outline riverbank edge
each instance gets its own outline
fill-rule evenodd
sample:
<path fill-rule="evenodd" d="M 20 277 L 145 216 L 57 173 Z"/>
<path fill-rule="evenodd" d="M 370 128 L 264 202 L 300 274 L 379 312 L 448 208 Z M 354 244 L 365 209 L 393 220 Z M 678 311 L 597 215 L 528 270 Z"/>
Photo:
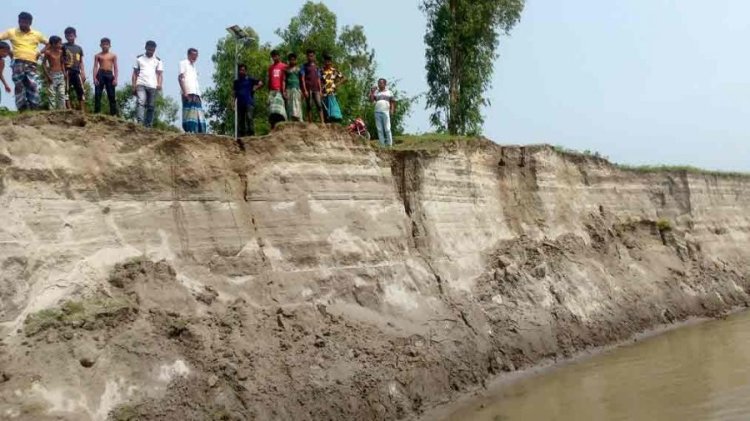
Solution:
<path fill-rule="evenodd" d="M 543 359 L 531 366 L 512 372 L 499 375 L 484 384 L 473 387 L 457 398 L 435 406 L 417 417 L 406 419 L 410 421 L 425 421 L 448 420 L 451 415 L 463 409 L 469 408 L 490 397 L 509 385 L 527 378 L 544 375 L 566 366 L 582 362 L 592 358 L 660 336 L 669 332 L 709 322 L 722 320 L 726 318 L 746 311 L 750 311 L 750 307 L 745 305 L 733 307 L 715 316 L 696 316 L 672 323 L 660 324 L 634 335 L 629 338 L 609 344 L 592 347 L 579 352 L 568 358 Z"/>
<path fill-rule="evenodd" d="M 684 208 L 674 205 L 670 188 L 678 193 L 691 190 L 688 178 L 676 175 L 663 180 L 634 181 L 634 189 L 661 181 L 667 186 L 654 192 L 669 198 L 668 204 L 653 203 L 650 196 L 640 201 L 646 210 L 631 217 L 615 201 L 628 201 L 615 191 L 604 197 L 587 198 L 589 206 L 581 209 L 573 207 L 567 211 L 570 220 L 549 223 L 559 227 L 553 232 L 536 218 L 556 202 L 549 195 L 556 185 L 544 184 L 562 170 L 580 175 L 580 184 L 626 183 L 619 171 L 611 179 L 606 165 L 589 167 L 589 158 L 576 165 L 585 165 L 584 172 L 545 149 L 531 154 L 528 149 L 487 147 L 487 153 L 462 146 L 433 156 L 427 153 L 406 154 L 393 162 L 372 160 L 371 150 L 338 134 L 308 126 L 301 132 L 295 126 L 282 127 L 277 138 L 251 139 L 243 145 L 248 152 L 224 138 L 175 135 L 165 139 L 144 131 L 133 137 L 130 128 L 120 127 L 120 140 L 101 137 L 109 142 L 128 142 L 127 149 L 112 154 L 116 169 L 126 163 L 135 170 L 130 173 L 156 174 L 147 178 L 132 177 L 124 182 L 119 173 L 104 173 L 95 186 L 117 186 L 104 191 L 109 199 L 134 193 L 169 192 L 163 195 L 176 209 L 188 208 L 188 192 L 197 206 L 218 179 L 221 203 L 231 203 L 229 210 L 242 209 L 248 237 L 260 240 L 274 233 L 279 236 L 279 226 L 268 223 L 280 209 L 272 205 L 298 200 L 295 195 L 251 201 L 258 193 L 285 192 L 291 176 L 299 177 L 309 173 L 291 168 L 262 178 L 248 169 L 262 161 L 287 163 L 288 154 L 319 153 L 316 162 L 351 166 L 351 156 L 366 164 L 366 169 L 355 165 L 336 175 L 357 189 L 384 192 L 392 211 L 393 243 L 407 246 L 397 250 L 407 256 L 412 267 L 425 269 L 421 272 L 377 272 L 377 278 L 365 270 L 368 279 L 378 280 L 358 287 L 351 272 L 331 284 L 327 274 L 317 279 L 287 274 L 285 281 L 305 282 L 325 300 L 300 306 L 280 283 L 257 282 L 269 298 L 268 308 L 245 313 L 236 309 L 247 301 L 217 301 L 211 292 L 231 297 L 254 297 L 250 289 L 228 286 L 224 279 L 202 279 L 197 285 L 206 288 L 174 312 L 164 313 L 165 301 L 172 299 L 172 293 L 138 312 L 150 315 L 143 333 L 152 331 L 172 339 L 173 346 L 163 349 L 158 342 L 152 348 L 161 361 L 151 360 L 155 367 L 165 361 L 186 361 L 197 369 L 191 383 L 199 385 L 184 393 L 183 382 L 168 390 L 173 394 L 162 400 L 153 402 L 150 419 L 156 419 L 163 407 L 173 410 L 196 404 L 210 410 L 216 401 L 201 398 L 232 390 L 247 400 L 229 402 L 238 411 L 258 408 L 262 415 L 244 415 L 237 419 L 406 419 L 459 400 L 467 391 L 491 390 L 494 379 L 516 379 L 512 374 L 564 364 L 577 358 L 544 358 L 551 355 L 595 356 L 597 350 L 637 340 L 637 332 L 647 333 L 659 327 L 678 327 L 681 322 L 661 326 L 661 320 L 690 320 L 685 317 L 715 316 L 747 295 L 731 284 L 719 264 L 706 257 L 706 267 L 701 266 L 704 257 L 730 256 L 720 245 L 708 245 L 706 253 L 681 238 L 677 245 L 674 236 L 693 229 L 677 220 Z M 247 324 L 231 328 L 239 336 L 248 330 L 261 340 L 247 343 L 248 348 L 272 369 L 256 370 L 256 360 L 235 358 L 237 342 L 217 341 L 228 358 L 206 346 L 210 353 L 195 352 L 195 338 L 210 338 L 216 330 L 213 318 L 201 318 L 194 309 L 204 304 Z M 619 273 L 605 271 L 618 286 L 635 286 L 623 292 L 596 285 L 597 277 L 574 270 L 609 257 L 612 260 L 619 249 L 631 254 L 648 273 L 631 282 Z M 469 209 L 442 208 L 455 213 L 453 220 L 461 223 L 449 230 L 441 230 L 447 220 L 440 217 L 449 213 L 426 209 L 435 199 L 457 191 L 473 191 Z M 349 362 L 356 376 L 309 381 L 311 369 L 324 355 L 335 355 L 333 361 Z M 275 272 L 268 269 L 265 252 L 250 255 L 237 266 L 220 254 L 215 260 L 201 262 L 223 272 L 239 267 L 244 275 L 259 268 L 266 278 Z M 748 231 L 725 216 L 712 214 L 708 232 L 705 220 L 690 221 L 712 239 L 734 230 Z M 425 303 L 438 303 L 437 315 L 446 319 L 430 319 L 433 329 L 415 329 L 413 336 L 395 329 L 401 316 L 412 322 L 433 314 L 416 310 L 430 308 Z M 470 264 L 457 265 L 462 256 L 451 244 L 442 244 L 439 238 L 470 238 L 456 244 L 473 247 L 470 242 L 491 233 L 484 248 L 476 248 Z M 315 230 L 358 225 L 370 207 L 327 220 L 315 219 Z M 39 180 L 55 186 L 57 176 L 44 178 L 17 164 L 12 181 L 30 191 Z M 647 289 L 660 280 L 667 295 L 688 273 L 694 281 L 686 286 L 692 294 L 677 294 L 677 303 Z M 184 227 L 200 227 L 202 213 L 173 215 L 175 238 L 187 238 Z M 173 291 L 185 294 L 181 283 L 171 282 L 195 263 L 181 257 L 165 271 Z M 308 256 L 288 241 L 286 262 L 293 268 L 309 264 Z M 174 165 L 198 154 L 214 166 L 206 173 L 195 174 L 189 165 Z M 37 127 L 23 127 L 9 132 L 31 142 L 48 142 Z M 75 140 L 88 136 L 96 139 L 112 129 L 89 125 L 83 135 L 73 130 Z M 330 237 L 323 236 L 308 245 L 314 252 L 330 244 Z M 286 399 L 278 390 L 290 390 L 301 383 L 307 388 Z M 689 208 L 694 205 L 695 196 L 680 196 L 678 205 Z M 344 260 L 333 260 L 325 268 L 348 270 Z M 127 159 L 136 150 L 151 158 L 133 163 Z M 366 184 L 376 179 L 371 174 L 388 174 L 389 164 L 393 179 L 378 177 L 379 185 Z M 596 311 L 611 299 L 614 315 Z M 306 185 L 303 189 L 330 193 L 331 187 Z M 337 290 L 338 302 L 327 298 L 323 287 Z M 505 204 L 503 215 L 511 220 L 498 220 L 494 210 Z M 279 376 L 283 369 L 295 366 L 296 376 Z M 585 195 L 568 193 L 563 199 L 584 201 Z M 475 222 L 470 216 L 488 211 L 485 221 Z M 110 284 L 109 277 L 93 279 L 91 285 Z M 472 174 L 484 173 L 484 183 L 471 182 Z M 580 187 L 578 178 L 567 181 L 573 193 Z M 377 240 L 383 232 L 364 232 L 363 237 Z M 76 146 L 65 139 L 57 141 L 61 149 Z M 106 215 L 118 214 L 118 209 L 107 206 L 101 213 Z M 365 180 L 353 184 L 352 174 L 366 174 Z M 657 266 L 677 269 L 660 273 L 648 270 Z M 494 242 L 498 229 L 510 235 Z M 295 334 L 295 323 L 304 329 L 304 336 Z M 231 171 L 215 171 L 232 161 Z M 369 308 L 369 320 L 356 317 Z M 390 151 L 379 151 L 379 156 L 392 159 Z M 77 359 L 70 359 L 70 367 L 82 367 Z M 141 403 L 123 404 L 123 412 Z M 586 325 L 580 318 L 606 326 Z M 737 239 L 724 245 L 731 252 Z M 716 287 L 719 278 L 729 292 Z M 593 294 L 581 294 L 575 288 L 582 287 Z M 550 326 L 561 338 L 543 330 Z M 450 202 L 465 203 L 465 195 Z M 354 263 L 367 264 L 355 254 Z M 184 331 L 185 321 L 196 321 Z M 30 355 L 18 345 L 19 355 Z M 493 200 L 477 203 L 479 196 Z M 703 205 L 704 214 L 715 208 Z M 610 229 L 624 236 L 613 238 Z M 149 257 L 156 266 L 160 257 Z M 348 397 L 354 400 L 351 406 L 345 406 Z M 742 190 L 729 190 L 738 197 Z M 156 317 L 148 311 L 156 307 Z M 656 254 L 652 261 L 643 257 Z"/>

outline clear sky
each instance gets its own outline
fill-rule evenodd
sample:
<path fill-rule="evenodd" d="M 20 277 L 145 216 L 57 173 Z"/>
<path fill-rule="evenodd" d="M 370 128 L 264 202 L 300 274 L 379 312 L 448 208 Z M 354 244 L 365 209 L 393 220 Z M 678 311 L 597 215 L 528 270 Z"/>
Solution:
<path fill-rule="evenodd" d="M 746 0 L 529 0 L 521 21 L 508 39 L 504 37 L 489 96 L 492 104 L 486 111 L 485 134 L 499 143 L 549 143 L 582 150 L 598 151 L 616 161 L 634 164 L 656 163 L 689 164 L 714 169 L 750 171 L 750 132 L 745 124 L 750 122 L 750 55 L 745 47 L 750 36 L 750 3 Z M 76 26 L 89 70 L 101 36 L 111 37 L 125 74 L 148 38 L 160 44 L 157 53 L 166 63 L 166 93 L 178 97 L 177 66 L 189 46 L 199 48 L 202 85 L 210 84 L 210 56 L 225 27 L 235 23 L 256 28 L 263 42 L 279 42 L 274 29 L 285 26 L 305 1 L 301 0 L 260 1 L 234 0 L 189 1 L 163 0 L 94 1 L 90 0 L 3 0 L 1 27 L 15 27 L 18 12 L 25 9 L 35 16 L 34 26 L 48 36 L 62 33 L 66 25 Z M 426 91 L 423 36 L 426 23 L 415 0 L 322 0 L 339 16 L 339 25 L 362 24 L 377 55 L 381 76 L 400 80 L 400 86 L 412 95 Z M 410 119 L 407 129 L 417 132 L 429 131 L 428 112 L 419 105 Z M 13 108 L 10 95 L 3 95 L 2 104 Z"/>

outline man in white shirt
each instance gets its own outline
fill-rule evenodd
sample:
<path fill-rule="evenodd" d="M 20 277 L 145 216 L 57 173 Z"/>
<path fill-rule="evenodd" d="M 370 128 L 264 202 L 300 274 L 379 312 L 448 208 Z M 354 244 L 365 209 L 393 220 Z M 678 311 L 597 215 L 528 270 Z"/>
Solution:
<path fill-rule="evenodd" d="M 133 95 L 137 97 L 137 121 L 147 127 L 152 127 L 154 122 L 156 95 L 158 91 L 162 90 L 163 76 L 163 62 L 155 55 L 156 45 L 155 41 L 148 41 L 145 47 L 146 51 L 144 55 L 139 55 L 134 66 L 132 78 Z"/>
<path fill-rule="evenodd" d="M 389 147 L 393 145 L 391 129 L 391 116 L 395 113 L 396 101 L 392 92 L 387 87 L 387 81 L 379 78 L 377 87 L 373 87 L 370 93 L 370 99 L 375 105 L 375 119 L 380 145 Z"/>
<path fill-rule="evenodd" d="M 183 110 L 182 117 L 184 131 L 188 133 L 206 133 L 206 122 L 205 115 L 203 110 L 197 69 L 195 65 L 198 57 L 198 50 L 194 48 L 190 48 L 187 53 L 187 59 L 180 61 L 178 81 L 181 89 Z"/>

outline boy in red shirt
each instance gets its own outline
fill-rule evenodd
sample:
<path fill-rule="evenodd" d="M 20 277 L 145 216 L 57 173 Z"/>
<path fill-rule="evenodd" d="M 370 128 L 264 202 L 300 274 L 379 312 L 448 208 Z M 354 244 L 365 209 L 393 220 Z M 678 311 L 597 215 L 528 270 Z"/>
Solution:
<path fill-rule="evenodd" d="M 280 53 L 276 50 L 272 50 L 271 55 L 273 62 L 269 68 L 268 73 L 269 101 L 269 121 L 273 129 L 278 123 L 287 119 L 285 103 L 283 93 L 286 87 L 286 64 L 280 61 Z"/>

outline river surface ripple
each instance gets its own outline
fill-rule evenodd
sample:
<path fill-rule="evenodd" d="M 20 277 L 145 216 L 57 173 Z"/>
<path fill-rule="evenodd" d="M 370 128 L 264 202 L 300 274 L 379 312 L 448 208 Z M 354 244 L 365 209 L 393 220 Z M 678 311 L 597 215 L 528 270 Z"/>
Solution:
<path fill-rule="evenodd" d="M 744 312 L 725 319 L 698 324 L 671 331 L 582 361 L 563 366 L 536 376 L 530 376 L 500 387 L 487 397 L 464 406 L 448 417 L 448 421 L 496 421 L 537 420 L 615 421 L 622 420 L 722 420 L 750 420 L 750 312 Z"/>

